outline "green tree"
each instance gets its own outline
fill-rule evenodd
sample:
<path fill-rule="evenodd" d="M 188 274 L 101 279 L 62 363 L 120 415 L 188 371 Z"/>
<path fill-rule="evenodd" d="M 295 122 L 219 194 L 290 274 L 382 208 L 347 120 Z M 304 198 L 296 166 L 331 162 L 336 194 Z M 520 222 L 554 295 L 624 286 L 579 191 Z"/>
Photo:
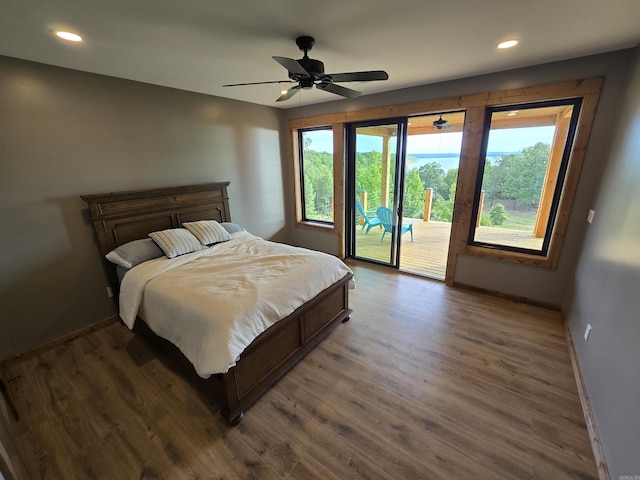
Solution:
<path fill-rule="evenodd" d="M 454 168 L 448 170 L 445 176 L 445 180 L 447 192 L 446 199 L 450 199 L 450 194 L 452 186 L 457 183 L 458 172 L 458 168 Z M 453 190 L 455 193 L 455 186 Z"/>
<path fill-rule="evenodd" d="M 442 221 L 451 222 L 452 220 L 453 210 L 455 197 L 456 183 L 451 185 L 448 194 L 449 199 L 445 199 L 440 195 L 434 195 L 433 204 L 431 214 L 431 219 L 438 221 Z"/>
<path fill-rule="evenodd" d="M 368 194 L 368 209 L 373 210 L 382 205 L 381 198 L 382 164 L 382 154 L 378 151 L 373 151 L 369 152 L 356 152 L 356 192 L 366 191 Z M 395 174 L 395 155 L 391 155 L 390 162 L 389 183 L 388 187 L 390 196 L 395 195 L 393 181 Z"/>
<path fill-rule="evenodd" d="M 518 173 L 517 180 L 517 188 L 516 199 L 522 203 L 526 203 L 530 206 L 538 203 L 542 189 L 550 153 L 550 145 L 539 142 L 532 146 L 522 149 L 522 155 L 518 160 L 516 164 Z"/>
<path fill-rule="evenodd" d="M 504 195 L 503 189 L 505 181 L 505 175 L 507 171 L 506 164 L 501 166 L 501 158 L 498 159 L 495 165 L 488 159 L 485 164 L 483 179 L 482 189 L 485 193 L 485 199 L 489 201 L 489 206 L 493 206 L 494 199 L 505 198 Z"/>
<path fill-rule="evenodd" d="M 431 162 L 421 166 L 419 169 L 419 175 L 423 183 L 425 189 L 432 188 L 434 192 L 444 197 L 446 197 L 448 193 L 448 187 L 445 178 L 445 173 L 439 162 Z"/>
<path fill-rule="evenodd" d="M 305 214 L 306 218 L 310 218 L 314 219 L 318 217 L 318 213 L 315 207 L 316 192 L 313 187 L 313 183 L 309 177 L 305 176 L 304 179 L 305 209 Z"/>
<path fill-rule="evenodd" d="M 492 206 L 495 199 L 510 199 L 531 205 L 536 204 L 539 200 L 546 171 L 550 150 L 550 145 L 539 142 L 532 146 L 526 147 L 517 153 L 504 155 L 495 160 L 495 165 L 488 160 L 485 165 L 482 188 L 485 192 L 485 198 L 489 199 L 489 205 Z"/>
<path fill-rule="evenodd" d="M 417 168 L 412 168 L 406 178 L 405 183 L 405 187 L 403 207 L 403 216 L 410 218 L 422 218 L 424 213 L 425 193 L 424 187 Z"/>
<path fill-rule="evenodd" d="M 303 155 L 303 167 L 305 187 L 305 211 L 307 218 L 331 221 L 332 219 L 331 207 L 333 195 L 333 156 L 327 152 L 319 152 L 312 150 L 304 150 Z"/>
<path fill-rule="evenodd" d="M 441 195 L 435 194 L 432 206 L 431 215 L 431 219 L 437 221 L 452 222 L 452 206 L 449 201 L 444 199 Z"/>

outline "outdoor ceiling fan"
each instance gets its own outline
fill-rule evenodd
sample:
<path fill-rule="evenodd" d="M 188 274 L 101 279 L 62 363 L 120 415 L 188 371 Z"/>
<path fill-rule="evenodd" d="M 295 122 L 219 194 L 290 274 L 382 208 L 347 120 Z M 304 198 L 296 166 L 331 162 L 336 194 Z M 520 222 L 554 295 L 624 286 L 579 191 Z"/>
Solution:
<path fill-rule="evenodd" d="M 434 127 L 439 130 L 440 130 L 444 128 L 449 128 L 450 126 L 449 122 L 445 119 L 442 118 L 441 114 L 438 119 L 432 122 L 433 127 Z"/>
<path fill-rule="evenodd" d="M 286 57 L 272 56 L 274 60 L 287 69 L 289 80 L 280 80 L 222 85 L 226 87 L 278 83 L 296 83 L 297 85 L 291 87 L 275 101 L 286 101 L 302 89 L 310 89 L 314 87 L 332 93 L 348 98 L 353 98 L 359 96 L 361 92 L 336 84 L 335 82 L 358 82 L 388 80 L 388 74 L 381 70 L 357 72 L 334 73 L 330 74 L 324 73 L 324 62 L 309 58 L 307 53 L 311 50 L 315 42 L 314 38 L 309 36 L 301 36 L 295 40 L 300 50 L 304 52 L 303 58 L 296 60 Z"/>

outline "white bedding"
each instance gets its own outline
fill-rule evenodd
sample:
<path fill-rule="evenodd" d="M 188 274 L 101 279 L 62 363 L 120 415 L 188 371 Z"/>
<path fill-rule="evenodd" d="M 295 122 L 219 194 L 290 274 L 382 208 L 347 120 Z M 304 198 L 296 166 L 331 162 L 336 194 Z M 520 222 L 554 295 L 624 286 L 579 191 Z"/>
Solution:
<path fill-rule="evenodd" d="M 350 269 L 339 259 L 328 254 L 266 241 L 247 232 L 231 233 L 231 240 L 202 250 L 170 259 L 163 257 L 145 262 L 131 269 L 123 278 L 120 293 L 120 316 L 131 329 L 141 308 L 144 312 L 144 320 L 155 333 L 175 344 L 192 363 L 200 376 L 206 378 L 215 373 L 225 373 L 234 365 L 242 351 L 261 333 L 349 273 Z"/>

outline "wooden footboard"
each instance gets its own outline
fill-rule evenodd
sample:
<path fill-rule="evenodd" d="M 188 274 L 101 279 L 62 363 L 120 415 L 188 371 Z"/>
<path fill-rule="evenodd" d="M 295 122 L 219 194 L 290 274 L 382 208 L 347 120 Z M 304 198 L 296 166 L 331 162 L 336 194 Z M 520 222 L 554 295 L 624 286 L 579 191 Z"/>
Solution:
<path fill-rule="evenodd" d="M 215 375 L 206 380 L 198 376 L 190 361 L 170 342 L 158 336 L 140 318 L 135 322 L 134 332 L 147 340 L 162 357 L 168 358 L 171 366 L 177 368 L 207 399 L 212 404 L 221 409 L 221 413 L 231 425 L 237 425 L 242 419 L 245 410 L 258 400 L 274 384 L 325 338 L 338 323 L 348 320 L 352 311 L 348 307 L 348 284 L 353 274 L 349 274 L 322 292 L 284 319 L 276 323 L 253 341 L 241 355 L 235 366 L 225 374 Z"/>
<path fill-rule="evenodd" d="M 235 367 L 231 368 L 223 377 L 227 406 L 223 412 L 230 424 L 236 424 L 241 420 L 244 410 L 250 406 L 327 335 L 336 324 L 349 318 L 351 311 L 348 307 L 348 283 L 353 275 L 349 274 L 339 281 L 299 308 L 293 313 L 270 328 L 257 338 L 242 354 Z"/>

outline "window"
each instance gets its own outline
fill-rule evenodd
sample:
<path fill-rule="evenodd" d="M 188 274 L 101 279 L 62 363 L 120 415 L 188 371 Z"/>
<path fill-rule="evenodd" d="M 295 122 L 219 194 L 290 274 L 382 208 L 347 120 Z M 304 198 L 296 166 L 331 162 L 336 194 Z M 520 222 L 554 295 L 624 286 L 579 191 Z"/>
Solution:
<path fill-rule="evenodd" d="M 572 215 L 572 206 L 602 85 L 603 78 L 590 78 L 462 96 L 424 100 L 417 102 L 326 114 L 310 117 L 289 119 L 289 125 L 295 202 L 294 207 L 296 227 L 328 231 L 338 236 L 338 254 L 342 257 L 347 245 L 344 234 L 356 205 L 345 201 L 345 125 L 394 117 L 433 115 L 437 112 L 464 112 L 463 134 L 452 214 L 445 278 L 447 285 L 453 285 L 460 255 L 488 258 L 493 260 L 552 269 L 558 266 Z M 482 195 L 486 163 L 487 171 L 497 165 L 498 154 L 524 154 L 521 150 L 539 142 L 550 144 L 552 154 L 546 161 L 545 174 L 552 174 L 560 152 L 561 162 L 556 175 L 548 175 L 556 183 L 555 187 L 544 180 L 538 201 L 532 201 L 521 193 L 515 198 L 500 198 L 495 191 L 487 193 L 496 177 L 487 179 Z M 333 152 L 333 221 L 303 220 L 303 197 L 306 208 L 308 202 L 303 194 L 304 178 L 302 171 L 304 143 L 303 136 L 315 131 L 333 132 L 333 147 L 327 142 L 324 149 L 321 142 L 311 138 L 311 150 L 318 152 Z M 492 211 L 499 203 L 505 210 L 504 215 L 512 214 L 510 209 L 528 214 L 527 222 L 535 226 L 524 234 L 537 237 L 532 247 L 514 240 L 519 230 L 507 228 L 512 225 L 506 221 L 500 226 L 500 207 L 493 211 L 492 225 L 486 225 Z M 500 130 L 517 137 L 519 132 L 544 126 L 553 128 L 553 134 L 540 137 L 533 143 L 502 151 L 495 150 Z M 494 226 L 502 236 L 496 239 L 482 235 Z M 517 233 L 509 239 L 509 231 Z M 557 117 L 565 109 L 564 117 Z M 523 227 L 514 221 L 513 226 Z"/>
<path fill-rule="evenodd" d="M 564 100 L 488 108 L 485 125 L 489 125 L 484 137 L 474 203 L 473 220 L 468 244 L 542 256 L 546 256 L 549 249 L 569 161 L 581 103 L 581 99 Z"/>
<path fill-rule="evenodd" d="M 301 207 L 301 220 L 315 222 L 331 224 L 334 222 L 334 204 L 333 131 L 331 127 L 320 127 L 311 129 L 302 129 L 298 131 L 299 163 L 299 180 Z"/>

